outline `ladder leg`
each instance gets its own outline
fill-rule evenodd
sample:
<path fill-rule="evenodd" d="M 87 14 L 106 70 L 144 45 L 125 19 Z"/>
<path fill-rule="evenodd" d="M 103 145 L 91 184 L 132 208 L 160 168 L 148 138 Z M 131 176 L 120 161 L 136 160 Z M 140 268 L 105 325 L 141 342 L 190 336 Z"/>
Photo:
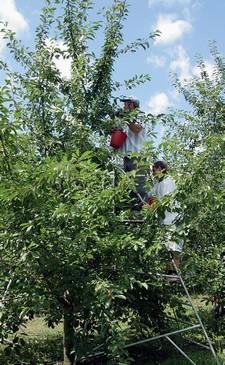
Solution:
<path fill-rule="evenodd" d="M 193 365 L 197 365 L 180 347 L 168 336 L 166 336 L 166 338 L 179 352 Z"/>
<path fill-rule="evenodd" d="M 221 365 L 216 354 L 211 341 L 207 333 L 203 323 L 193 302 L 185 284 L 182 277 L 180 273 L 180 271 L 175 262 L 174 258 L 172 257 L 172 263 L 176 271 L 180 281 L 186 294 L 190 304 L 192 308 L 197 320 L 201 327 L 205 337 L 207 341 L 210 348 L 212 354 L 217 365 Z M 172 255 L 172 253 L 170 254 Z"/>

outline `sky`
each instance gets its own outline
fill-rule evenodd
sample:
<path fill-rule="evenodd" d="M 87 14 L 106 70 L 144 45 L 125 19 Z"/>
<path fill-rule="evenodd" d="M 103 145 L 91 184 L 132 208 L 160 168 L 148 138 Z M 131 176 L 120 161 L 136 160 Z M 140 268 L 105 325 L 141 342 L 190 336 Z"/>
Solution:
<path fill-rule="evenodd" d="M 127 91 L 127 96 L 132 95 L 139 99 L 143 110 L 155 114 L 166 113 L 169 108 L 183 107 L 184 103 L 183 97 L 177 93 L 171 81 L 170 75 L 176 73 L 181 81 L 188 79 L 199 73 L 196 63 L 197 56 L 201 55 L 205 62 L 209 75 L 213 72 L 213 61 L 209 51 L 209 41 L 216 41 L 219 51 L 223 56 L 225 52 L 224 36 L 225 32 L 225 0 L 130 0 L 129 15 L 125 23 L 124 32 L 125 43 L 143 37 L 156 29 L 161 31 L 161 36 L 151 43 L 151 47 L 146 51 L 141 51 L 124 56 L 115 64 L 114 78 L 118 80 L 129 79 L 135 74 L 142 74 L 149 73 L 151 77 L 151 82 L 138 86 L 135 90 Z M 0 20 L 8 22 L 9 26 L 23 42 L 27 46 L 32 46 L 34 38 L 34 32 L 39 20 L 40 10 L 45 3 L 44 0 L 0 0 Z M 63 76 L 68 78 L 70 74 L 70 64 L 69 60 L 64 61 L 59 59 L 57 64 Z M 8 56 L 4 40 L 0 38 L 0 58 L 8 62 Z M 112 5 L 112 0 L 94 0 L 95 8 Z M 93 50 L 99 51 L 101 36 L 93 45 Z"/>

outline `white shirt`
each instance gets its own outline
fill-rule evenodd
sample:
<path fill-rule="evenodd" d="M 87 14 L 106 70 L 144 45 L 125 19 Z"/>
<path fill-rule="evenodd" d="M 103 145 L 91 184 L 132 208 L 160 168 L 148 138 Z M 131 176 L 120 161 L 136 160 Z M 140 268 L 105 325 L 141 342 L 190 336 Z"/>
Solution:
<path fill-rule="evenodd" d="M 163 198 L 164 196 L 169 194 L 173 192 L 176 188 L 176 184 L 174 180 L 169 176 L 167 176 L 161 181 L 159 181 L 155 183 L 154 188 L 154 192 L 155 196 L 159 198 Z M 162 224 L 168 225 L 173 224 L 175 220 L 178 216 L 178 213 L 176 212 L 170 212 L 166 210 L 164 219 L 162 220 Z"/>
<path fill-rule="evenodd" d="M 142 150 L 143 146 L 146 141 L 146 128 L 142 127 L 142 128 L 139 133 L 136 134 L 127 126 L 125 130 L 127 137 L 123 145 L 119 150 L 124 153 L 140 152 Z"/>

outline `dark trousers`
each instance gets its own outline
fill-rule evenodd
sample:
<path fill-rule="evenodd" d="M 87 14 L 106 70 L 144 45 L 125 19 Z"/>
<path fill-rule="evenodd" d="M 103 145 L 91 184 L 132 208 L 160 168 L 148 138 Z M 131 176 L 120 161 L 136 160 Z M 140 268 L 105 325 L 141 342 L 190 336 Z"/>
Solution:
<path fill-rule="evenodd" d="M 126 156 L 124 158 L 124 172 L 128 172 L 136 170 L 135 185 L 135 192 L 133 192 L 132 196 L 135 200 L 135 204 L 136 204 L 141 207 L 143 203 L 141 199 L 145 200 L 147 194 L 146 193 L 145 187 L 146 179 L 146 174 L 144 171 L 138 170 L 137 164 L 140 159 L 141 158 L 134 157 L 130 158 Z"/>

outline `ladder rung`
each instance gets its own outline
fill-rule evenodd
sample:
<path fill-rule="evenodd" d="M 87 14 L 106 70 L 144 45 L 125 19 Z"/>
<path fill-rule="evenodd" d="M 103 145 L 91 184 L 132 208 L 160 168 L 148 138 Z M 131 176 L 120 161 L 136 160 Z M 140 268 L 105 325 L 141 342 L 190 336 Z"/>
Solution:
<path fill-rule="evenodd" d="M 156 276 L 164 278 L 169 281 L 167 282 L 169 283 L 176 282 L 178 282 L 176 283 L 181 282 L 180 276 L 178 275 L 161 274 L 160 274 L 156 274 Z"/>
<path fill-rule="evenodd" d="M 159 276 L 171 278 L 179 278 L 180 279 L 179 275 L 174 275 L 170 274 L 172 275 L 168 274 L 157 274 L 157 276 Z"/>
<path fill-rule="evenodd" d="M 136 219 L 134 220 L 123 220 L 122 223 L 137 224 L 143 223 L 146 221 L 142 219 Z"/>
<path fill-rule="evenodd" d="M 197 324 L 195 325 L 181 329 L 160 335 L 156 336 L 146 339 L 132 343 L 128 345 L 124 346 L 124 348 L 128 348 L 134 346 L 145 343 L 158 339 L 168 336 L 175 335 L 179 333 L 181 333 L 192 330 L 192 329 L 196 329 L 202 326 L 199 324 Z"/>

